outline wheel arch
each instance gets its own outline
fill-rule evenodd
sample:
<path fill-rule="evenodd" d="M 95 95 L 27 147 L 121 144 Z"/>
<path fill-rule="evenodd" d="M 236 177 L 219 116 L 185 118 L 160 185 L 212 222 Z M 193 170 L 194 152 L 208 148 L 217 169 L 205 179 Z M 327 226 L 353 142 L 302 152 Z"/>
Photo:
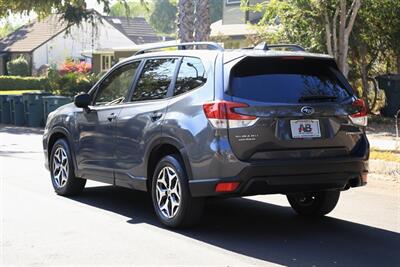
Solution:
<path fill-rule="evenodd" d="M 69 146 L 69 148 L 73 162 L 75 175 L 77 175 L 78 170 L 76 161 L 75 152 L 73 145 L 73 141 L 71 138 L 70 132 L 65 128 L 60 126 L 52 129 L 48 139 L 47 146 L 47 154 L 48 160 L 50 163 L 50 158 L 53 147 L 56 141 L 62 138 L 65 139 Z"/>
<path fill-rule="evenodd" d="M 158 162 L 164 157 L 168 155 L 174 154 L 178 154 L 181 158 L 189 181 L 193 178 L 189 159 L 186 150 L 182 144 L 178 140 L 171 138 L 166 137 L 162 137 L 152 144 L 149 150 L 150 151 L 146 159 L 146 168 L 147 186 L 148 192 L 151 187 L 151 183 L 154 172 Z"/>

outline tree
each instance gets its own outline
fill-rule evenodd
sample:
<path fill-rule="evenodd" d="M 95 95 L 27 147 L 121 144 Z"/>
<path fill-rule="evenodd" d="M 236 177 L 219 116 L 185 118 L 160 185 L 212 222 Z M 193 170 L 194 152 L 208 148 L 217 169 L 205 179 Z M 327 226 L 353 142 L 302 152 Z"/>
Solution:
<path fill-rule="evenodd" d="M 193 38 L 194 32 L 194 22 L 195 18 L 194 13 L 194 4 L 193 0 L 179 0 L 178 5 L 178 36 L 182 43 L 183 42 L 191 42 L 195 39 Z"/>
<path fill-rule="evenodd" d="M 324 19 L 326 42 L 326 46 L 329 54 L 335 58 L 339 68 L 344 74 L 347 77 L 349 71 L 348 62 L 349 40 L 358 12 L 361 6 L 361 0 L 352 0 L 349 8 L 348 5 L 347 0 L 340 0 L 329 3 L 331 1 L 321 1 L 321 7 Z"/>
<path fill-rule="evenodd" d="M 173 33 L 176 29 L 176 25 L 177 9 L 176 5 L 175 5 L 168 0 L 156 0 L 153 9 L 151 13 L 150 20 L 151 25 L 159 32 L 169 34 Z"/>
<path fill-rule="evenodd" d="M 264 27 L 263 31 L 266 32 L 265 26 L 276 26 L 276 24 L 280 24 L 277 30 L 282 36 L 280 39 L 291 42 L 299 43 L 304 45 L 312 50 L 322 51 L 326 51 L 335 58 L 340 69 L 347 77 L 348 71 L 348 64 L 349 38 L 361 4 L 361 0 L 351 0 L 351 5 L 348 5 L 347 0 L 327 0 L 323 1 L 307 0 L 285 0 L 287 1 L 272 0 L 267 3 L 261 3 L 249 6 L 249 0 L 242 0 L 242 7 L 251 12 L 264 12 L 263 16 L 257 26 Z M 325 39 L 325 44 L 322 40 Z"/>
<path fill-rule="evenodd" d="M 110 7 L 110 11 L 108 14 L 111 16 L 127 16 L 132 18 L 135 17 L 143 17 L 147 18 L 149 17 L 151 12 L 150 8 L 139 1 L 130 1 L 125 3 L 121 2 L 116 3 Z"/>
<path fill-rule="evenodd" d="M 17 26 L 13 26 L 11 23 L 7 22 L 1 27 L 0 28 L 0 38 L 4 38 L 5 37 L 14 31 L 19 27 Z"/>
<path fill-rule="evenodd" d="M 210 32 L 211 32 L 210 25 L 211 24 L 210 19 L 209 0 L 197 0 L 196 11 L 196 20 L 195 24 L 196 28 L 195 33 L 195 41 L 207 41 L 209 40 Z"/>
<path fill-rule="evenodd" d="M 63 1 L 57 0 L 37 0 L 33 1 L 21 0 L 0 0 L 0 18 L 5 18 L 12 14 L 29 14 L 33 12 L 37 14 L 40 18 L 44 18 L 53 13 L 58 13 L 68 26 L 75 25 L 79 25 L 84 21 L 89 21 L 95 26 L 99 18 L 96 11 L 92 9 L 87 9 L 86 1 L 84 0 Z M 97 0 L 98 3 L 103 5 L 103 12 L 107 14 L 110 12 L 110 6 L 113 1 L 111 0 Z M 140 0 L 141 4 L 146 5 L 146 0 Z M 126 0 L 117 0 L 120 2 L 126 5 Z"/>

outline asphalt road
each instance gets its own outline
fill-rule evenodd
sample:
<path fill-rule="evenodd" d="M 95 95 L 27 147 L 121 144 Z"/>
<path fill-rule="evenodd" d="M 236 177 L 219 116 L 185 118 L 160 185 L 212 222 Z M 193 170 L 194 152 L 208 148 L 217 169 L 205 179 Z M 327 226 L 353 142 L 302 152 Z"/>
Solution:
<path fill-rule="evenodd" d="M 159 266 L 171 265 L 266 266 L 273 265 L 296 266 L 400 266 L 400 189 L 398 184 L 373 181 L 366 187 L 344 192 L 337 207 L 329 216 L 317 221 L 308 220 L 297 217 L 288 206 L 285 197 L 279 195 L 212 201 L 208 203 L 200 225 L 190 230 L 171 231 L 162 227 L 156 219 L 148 196 L 144 193 L 90 182 L 80 197 L 68 198 L 57 196 L 52 189 L 49 174 L 43 166 L 40 130 L 2 127 L 0 131 L 0 179 L 1 193 L 0 265 L 49 266 L 62 265 L 66 266 L 88 265 L 95 266 L 148 265 Z"/>

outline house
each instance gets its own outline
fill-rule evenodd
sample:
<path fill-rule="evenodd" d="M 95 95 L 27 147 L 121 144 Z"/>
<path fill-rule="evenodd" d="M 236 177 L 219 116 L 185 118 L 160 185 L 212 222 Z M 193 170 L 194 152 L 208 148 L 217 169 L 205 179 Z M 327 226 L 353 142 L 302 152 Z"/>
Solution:
<path fill-rule="evenodd" d="M 257 12 L 253 12 L 243 11 L 240 7 L 241 0 L 223 0 L 223 10 L 222 19 L 211 24 L 211 32 L 210 37 L 215 40 L 223 42 L 226 48 L 237 48 L 247 46 L 246 40 L 248 35 L 255 35 L 256 31 L 251 26 L 259 21 L 263 14 Z M 253 5 L 258 3 L 269 2 L 264 0 L 249 0 L 249 5 Z"/>
<path fill-rule="evenodd" d="M 66 23 L 61 20 L 59 15 L 52 15 L 41 21 L 37 20 L 21 27 L 6 37 L 0 40 L 0 75 L 7 75 L 6 66 L 7 62 L 22 55 L 26 58 L 30 65 L 31 72 L 33 75 L 44 65 L 54 65 L 58 66 L 68 58 L 84 60 L 92 63 L 92 54 L 85 57 L 82 56 L 82 51 L 100 49 L 105 49 L 117 46 L 129 46 L 157 41 L 161 40 L 144 18 L 139 18 L 111 17 L 103 16 L 95 26 L 88 22 L 83 22 L 80 26 L 76 25 L 68 27 Z M 105 54 L 100 56 L 101 68 L 103 70 L 110 68 L 113 62 L 113 54 Z"/>
<path fill-rule="evenodd" d="M 128 45 L 121 43 L 106 47 L 104 46 L 95 48 L 90 51 L 83 51 L 82 55 L 87 55 L 92 57 L 93 72 L 97 73 L 106 71 L 116 62 L 130 56 L 137 50 L 137 46 L 162 41 L 161 37 L 156 35 L 154 30 L 147 22 L 144 18 L 136 17 L 138 18 L 114 17 L 103 17 L 107 22 L 131 40 L 134 44 Z M 115 49 L 114 47 L 119 47 Z"/>

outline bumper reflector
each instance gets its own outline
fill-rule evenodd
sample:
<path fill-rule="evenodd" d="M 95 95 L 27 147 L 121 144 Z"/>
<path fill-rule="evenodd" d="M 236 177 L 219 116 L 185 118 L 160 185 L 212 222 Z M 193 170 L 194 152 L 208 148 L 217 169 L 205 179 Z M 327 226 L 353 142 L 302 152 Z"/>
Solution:
<path fill-rule="evenodd" d="M 239 182 L 222 182 L 217 184 L 215 190 L 217 192 L 232 192 L 236 190 L 239 185 Z"/>

